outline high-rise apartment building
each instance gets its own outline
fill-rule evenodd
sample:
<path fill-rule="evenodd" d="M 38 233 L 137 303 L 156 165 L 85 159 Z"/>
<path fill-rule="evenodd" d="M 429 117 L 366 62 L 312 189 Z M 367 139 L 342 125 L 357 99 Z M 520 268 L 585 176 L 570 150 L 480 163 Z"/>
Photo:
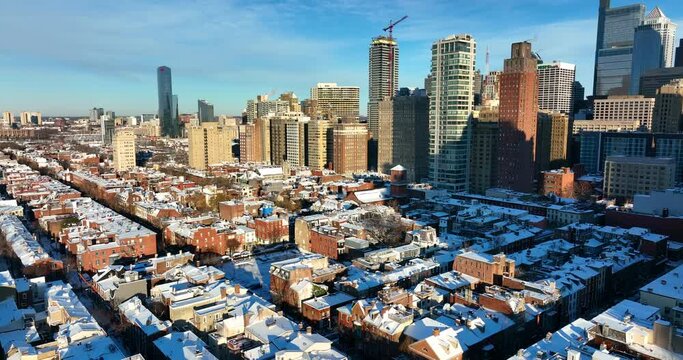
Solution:
<path fill-rule="evenodd" d="M 257 153 L 260 154 L 261 158 L 259 161 L 265 164 L 271 164 L 271 136 L 270 121 L 270 117 L 265 117 L 261 118 L 257 118 L 254 123 L 255 125 L 255 131 L 258 138 L 258 143 L 260 144 L 260 148 Z"/>
<path fill-rule="evenodd" d="M 675 45 L 677 25 L 670 20 L 657 5 L 644 19 L 643 25 L 650 27 L 659 33 L 660 35 L 662 59 L 661 67 L 670 67 L 674 66 L 674 60 Z"/>
<path fill-rule="evenodd" d="M 349 174 L 363 172 L 367 171 L 367 148 L 369 132 L 366 124 L 354 122 L 344 122 L 333 125 L 333 167 L 335 171 L 340 174 Z"/>
<path fill-rule="evenodd" d="M 13 116 L 14 115 L 10 112 L 3 112 L 3 116 L 2 125 L 5 126 L 11 126 L 14 121 Z"/>
<path fill-rule="evenodd" d="M 257 131 L 256 124 L 252 123 L 239 125 L 239 135 L 240 157 L 240 162 L 243 163 L 262 162 L 261 148 L 260 137 Z"/>
<path fill-rule="evenodd" d="M 474 112 L 472 127 L 471 154 L 470 169 L 470 187 L 469 191 L 478 194 L 484 194 L 488 188 L 496 187 L 497 181 L 497 148 L 499 137 L 499 115 L 497 109 L 489 109 L 485 108 Z"/>
<path fill-rule="evenodd" d="M 499 77 L 502 72 L 498 71 L 490 71 L 484 78 L 482 86 L 482 105 L 486 107 L 497 107 L 499 104 Z"/>
<path fill-rule="evenodd" d="M 683 79 L 679 79 L 661 87 L 658 92 L 655 99 L 655 105 L 653 111 L 652 132 L 657 133 L 672 133 L 683 132 Z"/>
<path fill-rule="evenodd" d="M 471 135 L 470 131 L 471 115 L 474 107 L 473 84 L 474 72 L 476 61 L 476 40 L 468 34 L 451 35 L 432 44 L 432 59 L 428 92 L 430 104 L 429 127 L 429 176 L 434 185 L 457 191 L 467 191 L 469 184 L 469 157 Z"/>
<path fill-rule="evenodd" d="M 537 61 L 531 50 L 531 44 L 527 42 L 512 43 L 511 57 L 505 60 L 503 72 L 500 77 L 500 104 L 499 108 L 500 128 L 500 141 L 498 145 L 498 186 L 505 188 L 523 192 L 531 192 L 533 188 L 536 134 L 537 126 L 538 101 L 537 88 Z"/>
<path fill-rule="evenodd" d="M 188 158 L 190 167 L 199 170 L 206 170 L 211 165 L 234 161 L 232 154 L 232 140 L 238 137 L 236 126 L 221 126 L 216 122 L 208 122 L 195 126 L 191 126 L 188 130 L 188 137 L 189 149 Z"/>
<path fill-rule="evenodd" d="M 158 98 L 159 107 L 158 111 L 158 115 L 161 125 L 162 136 L 177 137 L 180 135 L 180 131 L 177 113 L 177 98 L 174 99 L 172 88 L 172 83 L 171 68 L 164 66 L 159 66 L 157 70 Z"/>
<path fill-rule="evenodd" d="M 112 140 L 113 160 L 113 166 L 115 171 L 126 171 L 136 167 L 136 143 L 135 145 L 136 135 L 132 129 L 120 129 L 115 132 Z"/>
<path fill-rule="evenodd" d="M 643 130 L 650 130 L 652 123 L 652 115 L 655 102 L 655 98 L 647 98 L 641 95 L 635 95 L 633 96 L 610 96 L 605 99 L 598 99 L 594 100 L 594 120 L 638 120 Z"/>
<path fill-rule="evenodd" d="M 372 39 L 369 49 L 369 81 L 368 96 L 369 100 L 368 105 L 368 124 L 369 130 L 375 139 L 379 138 L 378 129 L 378 103 L 388 97 L 393 97 L 398 89 L 399 63 L 399 52 L 398 45 L 394 38 L 384 36 L 380 36 Z"/>
<path fill-rule="evenodd" d="M 575 79 L 575 65 L 561 62 L 554 62 L 546 64 L 539 64 L 537 68 L 538 80 L 538 109 L 552 112 L 561 112 L 566 114 L 573 115 L 573 87 Z"/>
<path fill-rule="evenodd" d="M 307 144 L 308 150 L 308 166 L 313 170 L 319 170 L 328 167 L 329 163 L 333 161 L 333 156 L 332 152 L 333 148 L 333 127 L 331 122 L 327 120 L 317 119 L 309 121 L 308 128 L 308 140 Z"/>
<path fill-rule="evenodd" d="M 565 165 L 568 155 L 570 128 L 570 121 L 567 114 L 558 112 L 550 112 L 542 111 L 538 113 L 536 157 L 536 167 L 538 171 L 543 171 L 560 167 Z"/>
<path fill-rule="evenodd" d="M 256 113 L 258 118 L 269 116 L 273 116 L 288 113 L 290 110 L 290 104 L 288 101 L 276 99 L 277 100 L 268 100 L 260 101 L 256 103 Z"/>
<path fill-rule="evenodd" d="M 310 118 L 304 116 L 300 113 L 289 113 L 270 117 L 270 138 L 271 164 L 277 165 L 281 165 L 286 161 L 293 166 L 306 166 L 306 155 L 307 149 L 308 123 Z"/>
<path fill-rule="evenodd" d="M 281 94 L 278 100 L 287 102 L 289 106 L 289 112 L 302 112 L 301 105 L 298 98 L 296 94 L 295 94 L 291 91 L 289 91 Z"/>
<path fill-rule="evenodd" d="M 108 115 L 100 115 L 101 136 L 102 140 L 101 140 L 103 145 L 108 145 L 112 144 L 113 139 L 115 132 L 115 119 Z"/>
<path fill-rule="evenodd" d="M 42 125 L 42 114 L 39 112 L 21 112 L 20 115 L 20 122 L 21 126 L 27 126 L 38 125 L 38 126 Z"/>
<path fill-rule="evenodd" d="M 201 99 L 198 102 L 198 118 L 200 123 L 207 122 L 211 122 L 215 121 L 214 112 L 214 106 L 205 100 Z"/>
<path fill-rule="evenodd" d="M 318 114 L 327 115 L 337 118 L 358 118 L 359 114 L 359 100 L 360 88 L 356 86 L 339 86 L 335 83 L 319 83 L 311 89 L 310 99 L 316 101 L 316 106 Z"/>
<path fill-rule="evenodd" d="M 402 87 L 393 99 L 387 98 L 379 103 L 379 130 L 378 148 L 379 170 L 386 174 L 390 174 L 390 169 L 397 165 L 401 165 L 406 169 L 408 182 L 418 181 L 428 176 L 429 130 L 429 98 L 419 89 L 410 90 Z"/>
<path fill-rule="evenodd" d="M 635 28 L 640 25 L 644 17 L 645 5 L 641 4 L 636 4 L 610 8 L 610 0 L 600 0 L 598 16 L 598 24 L 596 45 L 593 95 L 624 95 L 628 94 L 630 87 L 632 57 Z"/>
<path fill-rule="evenodd" d="M 370 160 L 369 168 L 375 168 L 379 171 L 385 174 L 390 174 L 390 169 L 396 165 L 393 161 L 393 146 L 394 140 L 401 142 L 406 139 L 400 138 L 395 138 L 393 132 L 394 125 L 393 104 L 393 97 L 388 95 L 382 100 L 375 103 L 377 115 L 375 131 L 370 130 L 374 143 L 374 147 L 377 159 L 376 164 L 372 164 L 372 160 Z M 369 154 L 370 159 L 374 154 Z M 372 141 L 369 146 L 373 146 Z M 374 151 L 370 148 L 370 152 Z"/>
<path fill-rule="evenodd" d="M 636 194 L 649 194 L 651 191 L 668 189 L 674 185 L 675 169 L 674 159 L 670 158 L 640 157 L 616 156 L 610 156 L 606 158 L 603 185 L 603 192 L 606 197 L 611 198 L 631 198 Z"/>

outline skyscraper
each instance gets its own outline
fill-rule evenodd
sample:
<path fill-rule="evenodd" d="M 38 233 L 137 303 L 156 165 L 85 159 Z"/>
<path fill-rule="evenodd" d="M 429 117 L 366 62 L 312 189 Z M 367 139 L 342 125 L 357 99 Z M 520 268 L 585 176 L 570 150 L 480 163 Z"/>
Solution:
<path fill-rule="evenodd" d="M 661 34 L 649 25 L 640 25 L 635 29 L 630 84 L 629 95 L 637 95 L 640 87 L 640 78 L 645 71 L 662 67 L 663 61 L 663 48 L 661 42 Z"/>
<path fill-rule="evenodd" d="M 378 103 L 388 97 L 393 97 L 398 88 L 399 64 L 399 51 L 397 43 L 393 37 L 380 36 L 372 39 L 369 49 L 369 80 L 368 123 L 369 130 L 373 139 L 369 145 L 369 166 L 375 170 L 377 167 L 377 155 L 379 132 L 379 114 Z"/>
<path fill-rule="evenodd" d="M 661 87 L 656 96 L 653 113 L 652 126 L 652 132 L 657 133 L 675 133 L 683 131 L 683 79 L 679 79 Z"/>
<path fill-rule="evenodd" d="M 496 173 L 497 169 L 497 147 L 499 136 L 499 115 L 497 109 L 485 108 L 475 112 L 472 127 L 471 160 L 470 163 L 470 192 L 484 194 L 486 190 L 496 185 L 497 179 Z"/>
<path fill-rule="evenodd" d="M 499 77 L 501 73 L 500 71 L 490 71 L 484 78 L 482 86 L 482 105 L 488 107 L 497 107 L 499 104 Z"/>
<path fill-rule="evenodd" d="M 677 67 L 683 67 L 683 39 L 680 39 L 679 45 L 676 49 L 675 54 L 675 62 L 674 66 Z"/>
<path fill-rule="evenodd" d="M 645 18 L 642 25 L 650 27 L 659 33 L 661 37 L 662 55 L 662 60 L 661 67 L 672 67 L 674 64 L 674 56 L 676 35 L 677 25 L 670 20 L 657 5 Z"/>
<path fill-rule="evenodd" d="M 214 112 L 214 106 L 205 100 L 201 99 L 198 102 L 198 117 L 200 123 L 207 122 L 215 122 Z"/>
<path fill-rule="evenodd" d="M 178 137 L 180 132 L 177 116 L 177 103 L 174 99 L 172 88 L 171 68 L 164 66 L 157 67 L 158 97 L 159 106 L 158 113 L 161 125 L 162 136 Z"/>
<path fill-rule="evenodd" d="M 10 112 L 3 112 L 3 118 L 2 122 L 3 126 L 11 126 L 13 122 L 13 114 Z"/>
<path fill-rule="evenodd" d="M 432 60 L 428 93 L 430 104 L 429 127 L 430 138 L 429 143 L 429 176 L 436 186 L 447 188 L 457 191 L 467 191 L 469 184 L 469 156 L 471 135 L 470 130 L 471 116 L 474 105 L 473 87 L 476 58 L 476 40 L 468 34 L 451 35 L 432 44 Z"/>
<path fill-rule="evenodd" d="M 136 148 L 135 143 L 136 135 L 132 129 L 119 129 L 114 134 L 112 143 L 113 155 L 113 166 L 115 171 L 126 171 L 136 167 Z"/>
<path fill-rule="evenodd" d="M 531 50 L 531 44 L 527 42 L 512 43 L 510 58 L 504 60 L 504 69 L 500 77 L 500 104 L 499 108 L 500 126 L 500 134 L 498 148 L 498 186 L 524 192 L 531 192 L 533 188 L 535 149 L 538 105 L 537 84 L 537 61 Z"/>
<path fill-rule="evenodd" d="M 93 123 L 97 123 L 100 117 L 100 116 L 104 115 L 104 109 L 102 108 L 97 108 L 95 107 L 90 110 L 90 122 Z"/>
<path fill-rule="evenodd" d="M 336 118 L 357 118 L 359 115 L 359 97 L 360 89 L 356 86 L 339 86 L 335 83 L 318 83 L 316 86 L 311 88 L 311 100 L 315 100 L 318 113 Z"/>
<path fill-rule="evenodd" d="M 627 95 L 630 88 L 631 68 L 635 28 L 640 25 L 644 17 L 645 5 L 641 4 L 636 4 L 612 8 L 610 6 L 610 0 L 600 0 L 596 46 L 593 95 Z"/>
<path fill-rule="evenodd" d="M 567 114 L 573 114 L 573 85 L 575 78 L 575 65 L 567 63 L 559 62 L 555 62 L 547 64 L 539 64 L 537 69 L 538 77 L 538 109 L 554 112 L 561 112 Z"/>

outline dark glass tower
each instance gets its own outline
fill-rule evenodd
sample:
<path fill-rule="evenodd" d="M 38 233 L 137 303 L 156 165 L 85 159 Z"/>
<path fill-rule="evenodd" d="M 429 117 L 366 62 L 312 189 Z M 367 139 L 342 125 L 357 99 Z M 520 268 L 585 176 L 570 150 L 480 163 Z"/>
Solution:
<path fill-rule="evenodd" d="M 165 66 L 161 66 L 157 68 L 158 91 L 158 97 L 159 107 L 158 114 L 160 121 L 162 136 L 175 137 L 179 137 L 179 126 L 177 117 L 173 109 L 173 102 L 172 82 L 171 69 Z"/>

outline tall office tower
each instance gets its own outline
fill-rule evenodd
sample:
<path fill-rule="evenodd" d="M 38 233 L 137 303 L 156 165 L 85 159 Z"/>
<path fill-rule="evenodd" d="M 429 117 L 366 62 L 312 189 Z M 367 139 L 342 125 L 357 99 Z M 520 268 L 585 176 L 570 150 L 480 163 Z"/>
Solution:
<path fill-rule="evenodd" d="M 11 126 L 13 122 L 13 114 L 10 112 L 3 112 L 3 126 Z"/>
<path fill-rule="evenodd" d="M 629 93 L 634 34 L 635 29 L 643 20 L 646 6 L 642 4 L 636 4 L 613 8 L 610 8 L 610 0 L 600 0 L 595 59 L 593 95 L 625 95 Z"/>
<path fill-rule="evenodd" d="M 296 94 L 295 94 L 291 91 L 281 94 L 278 100 L 287 102 L 289 106 L 289 111 L 292 112 L 302 112 L 301 105 L 298 98 Z"/>
<path fill-rule="evenodd" d="M 656 96 L 654 110 L 653 108 L 652 129 L 652 133 L 672 133 L 683 132 L 683 79 L 679 79 L 661 87 Z"/>
<path fill-rule="evenodd" d="M 482 88 L 482 105 L 488 107 L 497 107 L 499 104 L 499 77 L 501 73 L 500 71 L 491 71 L 485 77 L 483 81 Z"/>
<path fill-rule="evenodd" d="M 105 115 L 112 119 L 116 119 L 115 111 L 112 111 L 110 110 L 105 112 Z"/>
<path fill-rule="evenodd" d="M 674 80 L 683 78 L 683 67 L 675 67 L 671 68 L 663 68 L 648 70 L 641 77 L 639 94 L 648 97 L 655 97 L 658 90 L 663 86 Z"/>
<path fill-rule="evenodd" d="M 606 120 L 615 121 L 638 120 L 641 126 L 641 129 L 649 131 L 652 125 L 652 117 L 655 99 L 638 95 L 632 96 L 610 96 L 605 99 L 598 99 L 594 100 L 594 109 L 593 120 Z"/>
<path fill-rule="evenodd" d="M 646 16 L 643 22 L 643 25 L 650 27 L 659 33 L 661 37 L 662 55 L 662 60 L 661 67 L 670 67 L 674 66 L 674 56 L 676 35 L 677 25 L 667 18 L 658 6 L 654 6 L 656 7 Z"/>
<path fill-rule="evenodd" d="M 597 173 L 603 170 L 606 157 L 615 155 L 632 156 L 642 157 L 651 155 L 653 134 L 641 132 L 584 132 L 580 134 L 580 162 L 585 168 L 587 173 Z"/>
<path fill-rule="evenodd" d="M 556 169 L 566 165 L 568 157 L 570 129 L 569 122 L 569 117 L 566 113 L 543 111 L 538 112 L 536 159 L 536 167 L 538 171 L 543 171 L 551 169 Z"/>
<path fill-rule="evenodd" d="M 307 143 L 308 151 L 308 166 L 313 170 L 319 170 L 327 167 L 332 160 L 332 154 L 333 146 L 332 142 L 333 136 L 333 127 L 331 122 L 327 120 L 310 120 L 308 127 L 308 139 Z"/>
<path fill-rule="evenodd" d="M 93 123 L 97 123 L 102 115 L 104 115 L 104 109 L 102 108 L 95 108 L 95 107 L 90 110 L 90 122 Z"/>
<path fill-rule="evenodd" d="M 355 122 L 333 124 L 333 167 L 335 171 L 340 174 L 352 174 L 367 171 L 367 146 L 369 133 L 367 125 Z"/>
<path fill-rule="evenodd" d="M 587 103 L 585 100 L 585 89 L 583 85 L 578 81 L 574 81 L 572 85 L 572 93 L 573 113 L 576 113 L 583 109 L 587 108 Z M 573 118 L 573 114 L 572 115 Z"/>
<path fill-rule="evenodd" d="M 207 122 L 197 126 L 191 126 L 188 131 L 189 152 L 188 150 L 189 167 L 200 170 L 206 170 L 209 165 L 235 161 L 232 155 L 232 141 L 238 136 L 237 131 L 235 126 L 221 126 L 216 122 Z"/>
<path fill-rule="evenodd" d="M 335 118 L 358 118 L 359 114 L 359 87 L 353 86 L 339 86 L 335 83 L 319 83 L 311 89 L 310 99 L 316 102 L 317 112 L 320 114 Z"/>
<path fill-rule="evenodd" d="M 272 116 L 269 120 L 270 128 L 270 142 L 271 156 L 270 163 L 274 165 L 281 165 L 287 160 L 286 155 L 286 123 L 288 119 L 281 117 Z"/>
<path fill-rule="evenodd" d="M 674 66 L 677 67 L 683 67 L 683 39 L 680 39 L 679 45 L 676 49 L 675 54 L 675 61 Z"/>
<path fill-rule="evenodd" d="M 500 141 L 498 145 L 498 186 L 522 192 L 531 192 L 533 188 L 535 149 L 538 105 L 537 84 L 537 61 L 531 50 L 531 44 L 527 42 L 512 43 L 511 52 L 511 58 L 504 60 L 504 70 L 500 77 L 500 104 L 499 108 L 500 126 Z"/>
<path fill-rule="evenodd" d="M 158 115 L 161 124 L 162 136 L 174 137 L 178 137 L 180 133 L 179 125 L 177 115 L 177 104 L 172 91 L 172 85 L 171 68 L 164 66 L 157 67 L 158 97 L 158 102 L 159 104 Z"/>
<path fill-rule="evenodd" d="M 575 79 L 575 70 L 576 66 L 572 64 L 554 61 L 553 63 L 538 65 L 537 71 L 538 77 L 538 106 L 540 110 L 555 112 L 561 112 L 566 114 L 573 115 L 573 87 Z"/>
<path fill-rule="evenodd" d="M 633 49 L 632 60 L 632 64 L 629 94 L 634 95 L 638 94 L 640 85 L 640 78 L 645 71 L 662 67 L 663 60 L 663 56 L 661 40 L 661 36 L 659 32 L 654 29 L 649 25 L 640 25 L 635 29 Z"/>
<path fill-rule="evenodd" d="M 198 118 L 200 123 L 207 122 L 211 122 L 215 121 L 214 112 L 214 106 L 205 100 L 201 99 L 198 102 Z"/>
<path fill-rule="evenodd" d="M 469 184 L 469 155 L 471 134 L 470 130 L 471 116 L 474 106 L 473 86 L 476 57 L 476 40 L 468 34 L 451 35 L 432 44 L 432 58 L 429 89 L 427 89 L 430 103 L 429 131 L 430 135 L 429 152 L 429 177 L 436 186 L 450 189 L 456 191 L 467 191 Z"/>
<path fill-rule="evenodd" d="M 136 143 L 135 145 L 136 135 L 132 129 L 120 129 L 115 132 L 112 140 L 113 158 L 113 166 L 115 171 L 126 171 L 136 167 Z"/>
<path fill-rule="evenodd" d="M 253 123 L 239 125 L 239 132 L 240 160 L 241 163 L 255 163 L 262 162 L 261 148 L 260 137 L 257 131 L 257 126 Z"/>
<path fill-rule="evenodd" d="M 398 89 L 399 63 L 399 51 L 397 41 L 393 38 L 384 36 L 380 36 L 372 39 L 369 49 L 369 83 L 368 122 L 369 130 L 374 138 L 378 138 L 378 103 L 387 97 L 393 97 Z"/>
<path fill-rule="evenodd" d="M 102 143 L 104 145 L 108 145 L 112 144 L 113 138 L 115 131 L 115 119 L 107 115 L 102 115 L 100 118 L 101 133 Z"/>
<path fill-rule="evenodd" d="M 379 170 L 386 174 L 390 174 L 390 169 L 396 165 L 402 165 L 407 170 L 407 180 L 413 182 L 428 177 L 429 129 L 429 99 L 422 89 L 415 89 L 401 88 L 393 99 L 387 98 L 379 103 L 380 113 L 379 131 L 380 135 L 378 140 Z"/>
<path fill-rule="evenodd" d="M 486 190 L 495 186 L 497 181 L 496 170 L 497 172 L 497 147 L 499 136 L 499 115 L 497 109 L 485 108 L 474 113 L 472 127 L 471 155 L 470 168 L 470 192 L 484 194 Z"/>

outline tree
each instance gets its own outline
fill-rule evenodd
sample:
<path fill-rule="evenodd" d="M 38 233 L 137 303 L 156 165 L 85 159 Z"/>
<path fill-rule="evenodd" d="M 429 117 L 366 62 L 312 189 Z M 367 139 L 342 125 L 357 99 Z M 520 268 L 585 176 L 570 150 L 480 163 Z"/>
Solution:
<path fill-rule="evenodd" d="M 227 249 L 229 250 L 229 255 L 232 256 L 235 251 L 239 249 L 242 245 L 240 241 L 236 238 L 232 237 L 233 238 L 228 238 L 226 242 Z"/>
<path fill-rule="evenodd" d="M 574 197 L 578 200 L 582 201 L 586 201 L 590 200 L 590 199 L 593 194 L 593 186 L 588 182 L 580 181 L 575 182 L 573 191 L 574 193 Z"/>
<path fill-rule="evenodd" d="M 360 221 L 361 224 L 364 228 L 371 236 L 373 238 L 379 242 L 391 246 L 401 244 L 404 242 L 403 230 L 404 231 L 400 216 L 395 213 L 383 212 L 376 208 L 374 208 L 367 212 Z"/>

